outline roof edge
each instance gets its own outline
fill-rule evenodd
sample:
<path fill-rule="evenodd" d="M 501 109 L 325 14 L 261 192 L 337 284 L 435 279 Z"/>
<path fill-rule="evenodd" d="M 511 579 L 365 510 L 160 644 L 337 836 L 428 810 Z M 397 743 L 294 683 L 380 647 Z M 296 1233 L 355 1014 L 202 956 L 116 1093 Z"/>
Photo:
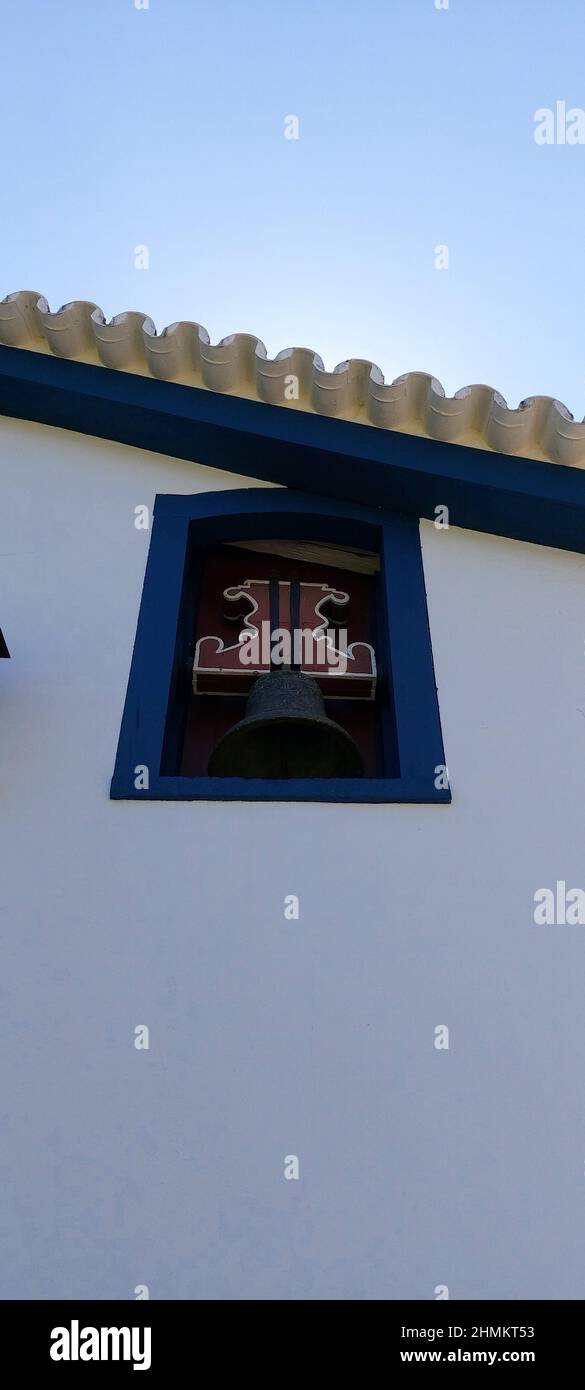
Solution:
<path fill-rule="evenodd" d="M 77 361 L 67 361 L 52 354 L 0 346 L 0 414 L 118 442 L 137 448 L 279 485 L 300 492 L 376 509 L 382 524 L 385 512 L 437 520 L 437 509 L 447 508 L 449 525 L 585 553 L 585 470 L 478 448 L 472 449 L 343 419 L 331 419 L 310 411 L 285 412 L 282 408 L 250 399 Z"/>
<path fill-rule="evenodd" d="M 484 384 L 466 385 L 449 398 L 437 378 L 424 372 L 410 371 L 387 383 L 378 365 L 363 359 L 348 359 L 327 372 L 319 355 L 308 348 L 289 347 L 270 360 L 263 342 L 252 334 L 230 334 L 214 346 L 204 326 L 185 320 L 168 325 L 159 335 L 152 320 L 140 312 L 124 312 L 107 321 L 100 307 L 89 301 L 73 301 L 52 312 L 45 298 L 32 290 L 8 294 L 0 303 L 0 344 L 224 394 L 251 399 L 290 410 L 307 412 L 459 445 L 585 469 L 585 421 L 576 421 L 566 406 L 552 397 L 533 396 L 511 409 L 498 391 Z"/>

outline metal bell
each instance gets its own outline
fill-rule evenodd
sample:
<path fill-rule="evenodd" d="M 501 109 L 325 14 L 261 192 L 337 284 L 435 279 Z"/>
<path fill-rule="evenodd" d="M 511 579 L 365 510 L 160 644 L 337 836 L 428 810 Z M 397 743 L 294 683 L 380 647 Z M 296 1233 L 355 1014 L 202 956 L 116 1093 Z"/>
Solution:
<path fill-rule="evenodd" d="M 352 737 L 339 725 L 326 716 L 322 694 L 315 680 L 299 671 L 283 669 L 258 677 L 248 696 L 245 718 L 228 731 L 216 746 L 209 761 L 208 772 L 210 776 L 252 778 L 350 778 L 363 776 L 363 759 Z"/>

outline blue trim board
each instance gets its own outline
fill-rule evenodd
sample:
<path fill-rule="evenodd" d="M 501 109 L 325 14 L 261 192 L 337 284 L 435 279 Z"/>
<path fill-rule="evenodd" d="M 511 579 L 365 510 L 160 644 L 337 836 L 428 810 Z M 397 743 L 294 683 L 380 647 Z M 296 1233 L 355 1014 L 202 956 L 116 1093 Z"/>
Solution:
<path fill-rule="evenodd" d="M 152 780 L 149 790 L 136 790 L 132 784 L 125 786 L 114 777 L 110 795 L 112 800 L 212 801 L 323 802 L 362 804 L 398 803 L 409 804 L 451 803 L 450 791 L 435 791 L 431 796 L 427 782 L 410 782 L 400 779 L 289 779 L 285 781 L 273 780 L 228 778 L 191 778 L 167 776 Z"/>
<path fill-rule="evenodd" d="M 581 552 L 585 551 L 585 471 L 441 442 L 203 390 L 15 348 L 0 347 L 0 413 L 77 431 L 328 497 L 433 519 L 437 505 L 448 505 L 451 525 Z"/>
<path fill-rule="evenodd" d="M 434 788 L 435 768 L 445 763 L 433 666 L 417 519 L 290 491 L 253 488 L 187 496 L 158 496 L 155 504 L 149 554 L 111 793 L 113 799 L 255 800 L 449 803 L 450 790 Z M 212 543 L 245 538 L 268 538 L 277 534 L 280 538 L 315 539 L 370 549 L 380 553 L 383 621 L 380 661 L 382 676 L 391 684 L 390 714 L 395 730 L 400 775 L 361 779 L 261 780 L 178 776 L 170 766 L 178 741 L 169 735 L 169 721 L 174 715 L 176 687 L 189 688 L 193 591 L 186 582 L 198 552 Z M 135 768 L 148 767 L 149 788 L 135 787 Z"/>

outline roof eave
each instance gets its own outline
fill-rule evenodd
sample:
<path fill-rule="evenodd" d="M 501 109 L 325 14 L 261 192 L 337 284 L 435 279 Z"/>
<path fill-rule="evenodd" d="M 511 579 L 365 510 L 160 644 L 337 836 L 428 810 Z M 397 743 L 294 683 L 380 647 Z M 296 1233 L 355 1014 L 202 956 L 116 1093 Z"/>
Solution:
<path fill-rule="evenodd" d="M 585 470 L 449 443 L 301 411 L 293 411 L 251 400 L 15 348 L 0 347 L 0 413 L 110 440 L 311 493 L 402 512 L 434 520 L 437 508 L 447 506 L 451 525 L 575 551 L 585 551 Z"/>

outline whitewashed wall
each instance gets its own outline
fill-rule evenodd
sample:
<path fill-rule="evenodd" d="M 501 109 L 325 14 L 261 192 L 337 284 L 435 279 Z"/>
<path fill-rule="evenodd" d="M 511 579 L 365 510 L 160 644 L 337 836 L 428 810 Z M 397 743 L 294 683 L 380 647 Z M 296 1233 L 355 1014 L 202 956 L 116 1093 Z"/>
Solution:
<path fill-rule="evenodd" d="M 455 801 L 450 807 L 111 803 L 108 798 L 149 537 L 133 528 L 134 507 L 161 491 L 182 493 L 247 485 L 241 478 L 53 429 L 0 419 L 0 618 L 13 658 L 0 665 L 0 770 L 2 945 L 1 1297 L 133 1299 L 135 1286 L 147 1284 L 152 1298 L 433 1298 L 436 1285 L 447 1284 L 452 1298 L 582 1298 L 585 1294 L 585 1009 L 585 926 L 535 927 L 533 892 L 560 879 L 585 888 L 585 758 L 584 557 L 423 524 L 423 547 L 443 730 Z M 300 896 L 300 921 L 284 920 L 284 897 Z M 450 1026 L 450 1051 L 432 1046 L 437 1024 Z M 138 1023 L 150 1027 L 150 1051 L 133 1047 Z M 299 1156 L 300 1180 L 284 1180 L 284 1158 Z"/>

